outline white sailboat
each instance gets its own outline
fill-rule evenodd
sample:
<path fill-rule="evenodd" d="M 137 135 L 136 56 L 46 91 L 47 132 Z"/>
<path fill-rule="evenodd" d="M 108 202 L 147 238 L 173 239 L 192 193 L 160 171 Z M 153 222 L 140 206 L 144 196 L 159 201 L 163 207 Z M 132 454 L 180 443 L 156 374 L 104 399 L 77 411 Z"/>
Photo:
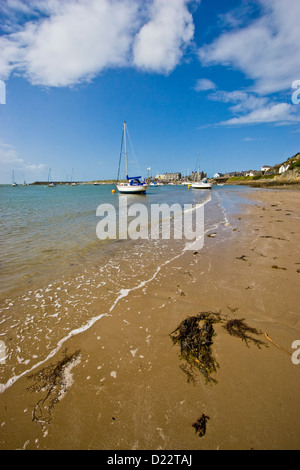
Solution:
<path fill-rule="evenodd" d="M 213 185 L 207 181 L 207 178 L 203 178 L 202 180 L 198 181 L 194 181 L 191 186 L 195 189 L 211 189 Z M 197 174 L 199 177 L 199 165 L 200 155 L 198 158 L 198 167 Z"/>
<path fill-rule="evenodd" d="M 128 169 L 127 146 L 127 142 L 126 137 L 127 133 L 126 126 L 126 122 L 124 122 L 123 125 L 122 143 L 121 148 L 119 163 L 118 175 L 116 187 L 120 193 L 133 194 L 145 194 L 145 193 L 149 186 L 145 181 L 141 181 L 141 176 L 132 177 L 128 175 Z M 123 146 L 124 142 L 125 155 L 126 175 L 126 182 L 119 182 L 120 168 L 122 154 Z"/>
<path fill-rule="evenodd" d="M 14 172 L 13 170 L 12 177 L 12 182 L 11 186 L 13 187 L 17 187 L 18 185 L 15 181 Z"/>
<path fill-rule="evenodd" d="M 52 181 L 51 180 L 51 168 L 49 168 L 48 181 L 48 187 L 56 187 L 56 184 Z"/>
<path fill-rule="evenodd" d="M 204 179 L 198 182 L 196 182 L 192 183 L 192 188 L 197 189 L 211 189 L 212 187 L 212 183 L 209 183 L 205 177 Z"/>
<path fill-rule="evenodd" d="M 23 172 L 23 182 L 22 186 L 27 186 L 28 184 L 26 182 L 25 177 Z"/>

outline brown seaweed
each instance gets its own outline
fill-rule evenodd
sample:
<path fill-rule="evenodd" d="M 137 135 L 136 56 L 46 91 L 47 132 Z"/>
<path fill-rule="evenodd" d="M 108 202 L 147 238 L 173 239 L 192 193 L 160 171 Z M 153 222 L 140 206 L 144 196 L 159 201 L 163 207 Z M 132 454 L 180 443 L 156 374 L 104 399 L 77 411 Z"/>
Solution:
<path fill-rule="evenodd" d="M 33 409 L 32 416 L 32 420 L 42 425 L 49 425 L 52 418 L 52 412 L 54 407 L 60 400 L 67 391 L 68 385 L 66 375 L 68 367 L 78 360 L 81 355 L 79 350 L 74 352 L 73 354 L 67 355 L 67 350 L 65 350 L 63 359 L 55 364 L 51 364 L 35 373 L 28 376 L 28 380 L 35 380 L 34 384 L 27 388 L 27 391 L 36 392 L 41 392 L 45 393 L 45 396 L 39 400 Z"/>
<path fill-rule="evenodd" d="M 260 335 L 263 333 L 252 327 L 250 327 L 245 323 L 244 319 L 233 319 L 228 321 L 227 321 L 224 327 L 231 336 L 237 337 L 242 339 L 246 344 L 249 348 L 249 343 L 252 342 L 260 348 L 263 345 L 267 344 L 262 341 L 249 335 L 251 334 Z"/>
<path fill-rule="evenodd" d="M 196 384 L 196 372 L 199 371 L 204 375 L 207 383 L 217 383 L 216 379 L 211 376 L 216 372 L 219 365 L 214 357 L 212 353 L 213 338 L 215 334 L 214 323 L 224 323 L 223 326 L 230 335 L 242 339 L 249 348 L 249 343 L 253 343 L 260 348 L 268 345 L 252 335 L 260 335 L 263 333 L 256 329 L 247 325 L 244 319 L 231 319 L 226 321 L 219 313 L 209 312 L 203 312 L 198 315 L 189 317 L 182 321 L 178 327 L 172 332 L 170 336 L 174 344 L 180 343 L 180 358 L 186 361 L 185 364 L 180 366 L 182 370 L 187 376 L 187 381 Z M 227 307 L 234 313 L 239 309 Z"/>
<path fill-rule="evenodd" d="M 195 432 L 198 433 L 199 437 L 203 437 L 206 433 L 206 424 L 207 422 L 210 418 L 203 413 L 201 417 L 192 425 L 195 429 Z"/>
<path fill-rule="evenodd" d="M 181 352 L 180 357 L 186 361 L 190 367 L 189 369 L 181 368 L 187 373 L 189 381 L 191 381 L 193 375 L 195 378 L 195 371 L 198 370 L 203 374 L 207 382 L 214 383 L 218 382 L 210 375 L 215 372 L 219 366 L 212 354 L 212 348 L 214 332 L 214 323 L 222 321 L 218 313 L 208 312 L 204 312 L 196 316 L 189 317 L 181 322 L 180 326 L 170 335 L 174 344 L 179 343 L 181 348 Z"/>

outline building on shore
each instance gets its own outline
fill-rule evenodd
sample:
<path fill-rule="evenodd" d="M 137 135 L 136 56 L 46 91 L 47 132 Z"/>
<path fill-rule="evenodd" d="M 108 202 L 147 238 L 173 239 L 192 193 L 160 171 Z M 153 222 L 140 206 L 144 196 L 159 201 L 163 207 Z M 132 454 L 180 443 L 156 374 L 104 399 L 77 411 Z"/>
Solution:
<path fill-rule="evenodd" d="M 156 175 L 155 178 L 157 180 L 165 182 L 173 182 L 180 181 L 181 179 L 181 173 L 179 172 L 177 173 L 165 173 L 160 175 Z"/>

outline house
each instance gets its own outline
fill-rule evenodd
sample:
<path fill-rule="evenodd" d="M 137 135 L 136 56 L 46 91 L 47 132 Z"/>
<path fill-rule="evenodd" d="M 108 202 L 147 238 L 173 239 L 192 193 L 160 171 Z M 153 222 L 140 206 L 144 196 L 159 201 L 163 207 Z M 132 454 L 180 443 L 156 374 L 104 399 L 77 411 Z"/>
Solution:
<path fill-rule="evenodd" d="M 282 164 L 279 169 L 279 174 L 281 174 L 288 170 L 290 166 L 289 164 L 285 163 L 286 164 Z"/>
<path fill-rule="evenodd" d="M 155 179 L 157 179 L 163 181 L 177 181 L 181 179 L 181 173 L 164 173 L 166 174 L 156 175 Z"/>
<path fill-rule="evenodd" d="M 267 165 L 265 165 L 261 167 L 261 171 L 264 172 L 272 170 L 271 169 L 271 167 Z"/>

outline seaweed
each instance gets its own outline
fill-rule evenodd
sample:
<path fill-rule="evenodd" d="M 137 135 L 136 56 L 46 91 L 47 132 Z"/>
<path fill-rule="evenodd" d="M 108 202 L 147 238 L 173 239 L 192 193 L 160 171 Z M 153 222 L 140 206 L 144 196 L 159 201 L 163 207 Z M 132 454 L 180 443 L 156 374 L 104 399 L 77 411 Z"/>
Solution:
<path fill-rule="evenodd" d="M 63 359 L 55 364 L 51 364 L 35 373 L 28 376 L 28 380 L 35 380 L 34 384 L 27 388 L 27 391 L 36 392 L 44 392 L 47 394 L 37 402 L 33 409 L 32 416 L 32 420 L 42 425 L 49 425 L 52 418 L 52 412 L 55 405 L 60 401 L 67 391 L 68 387 L 67 373 L 70 367 L 75 365 L 76 361 L 80 358 L 81 354 L 79 350 L 75 351 L 73 354 L 67 355 L 67 350 L 65 350 Z"/>
<path fill-rule="evenodd" d="M 190 317 L 182 321 L 178 328 L 173 331 L 170 336 L 174 344 L 180 343 L 181 351 L 180 357 L 189 363 L 189 369 L 182 367 L 182 370 L 188 374 L 188 381 L 192 381 L 192 377 L 195 378 L 194 370 L 199 370 L 204 376 L 209 383 L 216 383 L 217 381 L 211 377 L 212 373 L 216 372 L 219 366 L 212 354 L 212 348 L 214 332 L 214 323 L 222 321 L 221 320 L 219 313 L 207 312 L 203 312 L 198 315 Z"/>
<path fill-rule="evenodd" d="M 199 437 L 203 437 L 206 433 L 206 424 L 207 422 L 210 418 L 203 413 L 201 417 L 192 425 L 195 429 L 195 433 L 198 433 Z"/>
<path fill-rule="evenodd" d="M 247 261 L 246 257 L 247 259 L 247 256 L 245 255 L 243 255 L 239 257 L 236 257 L 236 259 L 243 260 L 243 261 Z"/>
<path fill-rule="evenodd" d="M 249 348 L 249 343 L 254 343 L 260 350 L 263 345 L 267 347 L 266 343 L 252 336 L 253 335 L 260 335 L 263 333 L 256 329 L 247 325 L 244 319 L 232 319 L 228 320 L 220 315 L 220 313 L 208 312 L 203 312 L 198 315 L 192 316 L 185 319 L 180 324 L 170 335 L 174 344 L 179 343 L 181 349 L 180 358 L 186 361 L 180 368 L 187 376 L 187 381 L 196 385 L 196 372 L 199 371 L 204 375 L 207 383 L 214 384 L 218 381 L 210 375 L 216 372 L 219 366 L 212 353 L 213 338 L 215 334 L 214 324 L 218 323 L 222 323 L 223 328 L 232 336 L 242 339 Z M 201 417 L 192 425 L 195 429 L 196 434 L 202 437 L 206 434 L 206 423 L 210 418 L 203 413 Z M 234 315 L 238 309 L 227 306 Z"/>
<path fill-rule="evenodd" d="M 206 382 L 212 384 L 217 383 L 216 379 L 211 376 L 220 367 L 212 353 L 213 338 L 215 334 L 214 323 L 223 323 L 223 328 L 225 328 L 230 335 L 242 339 L 249 348 L 249 343 L 253 343 L 261 349 L 261 345 L 268 347 L 266 343 L 252 336 L 263 334 L 256 329 L 247 325 L 244 319 L 234 319 L 226 320 L 221 317 L 220 313 L 208 312 L 203 312 L 198 315 L 189 317 L 182 321 L 178 327 L 170 334 L 170 336 L 174 344 L 180 343 L 180 358 L 187 362 L 179 367 L 187 376 L 187 381 L 196 384 L 196 372 L 200 371 L 204 375 Z M 239 308 L 232 308 L 228 306 L 232 313 L 236 312 Z"/>
<path fill-rule="evenodd" d="M 263 333 L 254 328 L 250 327 L 245 323 L 244 319 L 233 319 L 228 321 L 227 321 L 224 327 L 231 336 L 237 337 L 242 339 L 246 344 L 249 348 L 249 343 L 252 342 L 260 348 L 261 348 L 262 344 L 266 346 L 266 343 L 251 336 L 248 333 L 259 335 Z"/>

